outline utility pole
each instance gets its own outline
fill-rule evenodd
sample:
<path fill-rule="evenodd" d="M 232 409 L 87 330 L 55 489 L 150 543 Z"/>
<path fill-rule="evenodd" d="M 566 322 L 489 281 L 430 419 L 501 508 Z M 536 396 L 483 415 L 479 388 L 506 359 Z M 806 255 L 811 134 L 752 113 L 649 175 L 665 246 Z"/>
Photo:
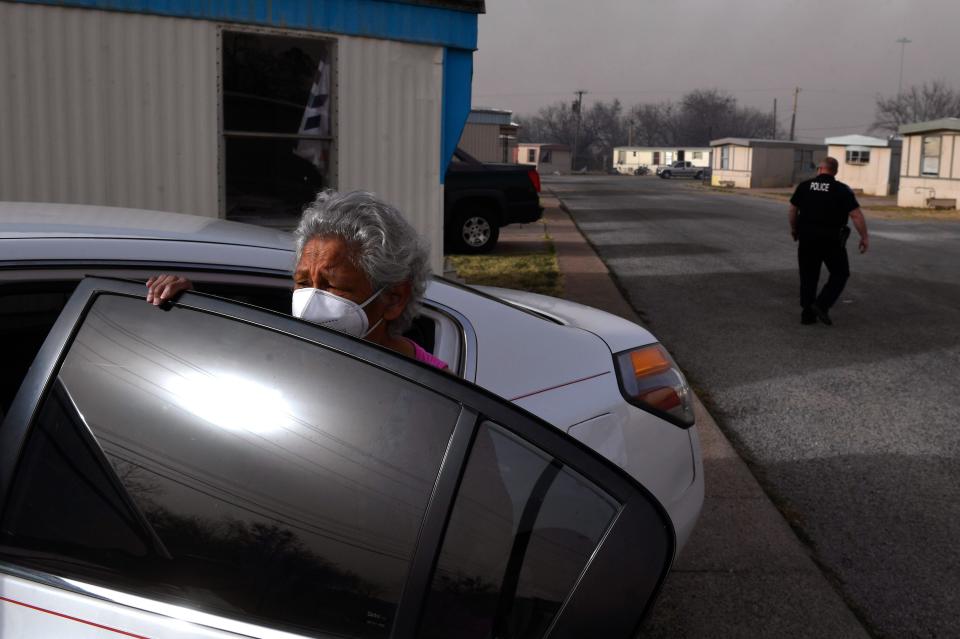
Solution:
<path fill-rule="evenodd" d="M 902 94 L 902 85 L 903 71 L 905 48 L 906 44 L 913 42 L 906 37 L 902 37 L 895 42 L 902 44 L 901 45 L 900 68 L 899 72 L 898 89 L 898 96 Z"/>
<path fill-rule="evenodd" d="M 633 133 L 634 125 L 632 121 L 630 121 L 628 125 L 628 146 L 633 146 Z"/>
<path fill-rule="evenodd" d="M 776 141 L 777 135 L 777 98 L 773 98 L 773 121 L 772 134 L 771 138 Z"/>
<path fill-rule="evenodd" d="M 789 137 L 790 141 L 794 141 L 795 137 L 795 127 L 797 111 L 798 101 L 798 97 L 801 89 L 797 86 L 794 93 L 793 110 L 791 120 L 790 133 Z"/>
<path fill-rule="evenodd" d="M 582 97 L 588 91 L 582 90 L 578 90 L 573 93 L 577 94 L 577 101 L 575 105 L 575 109 L 577 118 L 574 142 L 573 151 L 571 155 L 571 171 L 575 171 L 576 167 L 577 151 L 578 147 L 580 130 L 582 115 Z"/>

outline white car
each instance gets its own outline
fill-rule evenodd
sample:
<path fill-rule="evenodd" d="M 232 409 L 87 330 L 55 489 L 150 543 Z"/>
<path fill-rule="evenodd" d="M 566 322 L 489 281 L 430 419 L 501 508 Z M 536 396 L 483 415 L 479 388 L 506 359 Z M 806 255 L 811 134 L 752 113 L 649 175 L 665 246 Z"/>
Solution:
<path fill-rule="evenodd" d="M 98 636 L 102 630 L 156 637 L 424 636 L 544 636 L 580 636 L 587 631 L 629 637 L 697 520 L 703 499 L 703 475 L 690 389 L 665 350 L 641 327 L 597 310 L 554 298 L 498 289 L 477 290 L 435 278 L 411 336 L 489 394 L 396 354 L 289 317 L 293 239 L 283 232 L 193 216 L 93 206 L 11 203 L 0 205 L 0 337 L 5 345 L 0 394 L 0 580 L 3 596 L 0 636 Z M 182 273 L 198 287 L 161 311 L 143 302 L 143 280 L 159 272 Z M 616 604 L 629 591 L 637 607 Z"/>
<path fill-rule="evenodd" d="M 561 299 L 513 290 L 464 286 L 436 277 L 426 291 L 423 317 L 416 323 L 414 336 L 461 377 L 519 405 L 602 453 L 648 487 L 671 515 L 679 550 L 684 546 L 698 518 L 703 499 L 703 475 L 699 441 L 693 423 L 693 399 L 684 377 L 649 331 L 618 316 Z M 191 278 L 200 289 L 288 313 L 290 306 L 290 275 L 294 259 L 292 236 L 284 232 L 208 218 L 150 211 L 62 204 L 0 203 L 0 283 L 55 281 L 76 282 L 86 274 L 141 280 L 160 272 L 178 272 Z M 640 400 L 641 392 L 655 402 L 660 388 L 667 401 L 659 409 Z M 631 356 L 647 367 L 636 377 Z"/>

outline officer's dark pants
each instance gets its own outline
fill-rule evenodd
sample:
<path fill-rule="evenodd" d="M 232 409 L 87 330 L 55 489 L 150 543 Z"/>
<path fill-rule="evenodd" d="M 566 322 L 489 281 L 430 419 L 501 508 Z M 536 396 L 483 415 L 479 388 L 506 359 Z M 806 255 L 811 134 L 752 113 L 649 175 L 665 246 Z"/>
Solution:
<path fill-rule="evenodd" d="M 806 309 L 815 302 L 821 309 L 826 310 L 833 306 L 840 295 L 849 277 L 849 265 L 844 240 L 840 240 L 839 230 L 831 234 L 817 233 L 801 234 L 798 249 L 798 257 L 801 286 L 801 306 Z M 817 288 L 821 268 L 821 264 L 825 265 L 829 273 L 828 281 L 817 296 Z"/>

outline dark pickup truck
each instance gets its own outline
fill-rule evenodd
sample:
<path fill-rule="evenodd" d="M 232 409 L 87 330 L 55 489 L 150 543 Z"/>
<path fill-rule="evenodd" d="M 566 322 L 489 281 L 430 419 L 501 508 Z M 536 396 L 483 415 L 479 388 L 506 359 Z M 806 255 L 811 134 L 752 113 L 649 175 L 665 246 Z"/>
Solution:
<path fill-rule="evenodd" d="M 497 243 L 500 227 L 510 224 L 532 222 L 541 217 L 542 209 L 539 202 L 540 178 L 535 168 L 523 165 L 483 163 L 457 148 L 445 175 L 444 201 L 445 250 L 456 253 L 483 253 L 492 250 Z"/>

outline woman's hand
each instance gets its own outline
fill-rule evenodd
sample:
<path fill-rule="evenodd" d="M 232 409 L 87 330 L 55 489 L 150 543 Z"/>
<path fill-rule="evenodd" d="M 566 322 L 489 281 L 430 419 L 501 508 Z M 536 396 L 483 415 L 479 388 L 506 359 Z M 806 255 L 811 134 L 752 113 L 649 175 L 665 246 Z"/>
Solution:
<path fill-rule="evenodd" d="M 181 276 L 165 274 L 162 274 L 149 278 L 146 283 L 147 289 L 146 301 L 156 306 L 174 298 L 184 291 L 192 289 L 192 282 L 188 279 Z"/>

